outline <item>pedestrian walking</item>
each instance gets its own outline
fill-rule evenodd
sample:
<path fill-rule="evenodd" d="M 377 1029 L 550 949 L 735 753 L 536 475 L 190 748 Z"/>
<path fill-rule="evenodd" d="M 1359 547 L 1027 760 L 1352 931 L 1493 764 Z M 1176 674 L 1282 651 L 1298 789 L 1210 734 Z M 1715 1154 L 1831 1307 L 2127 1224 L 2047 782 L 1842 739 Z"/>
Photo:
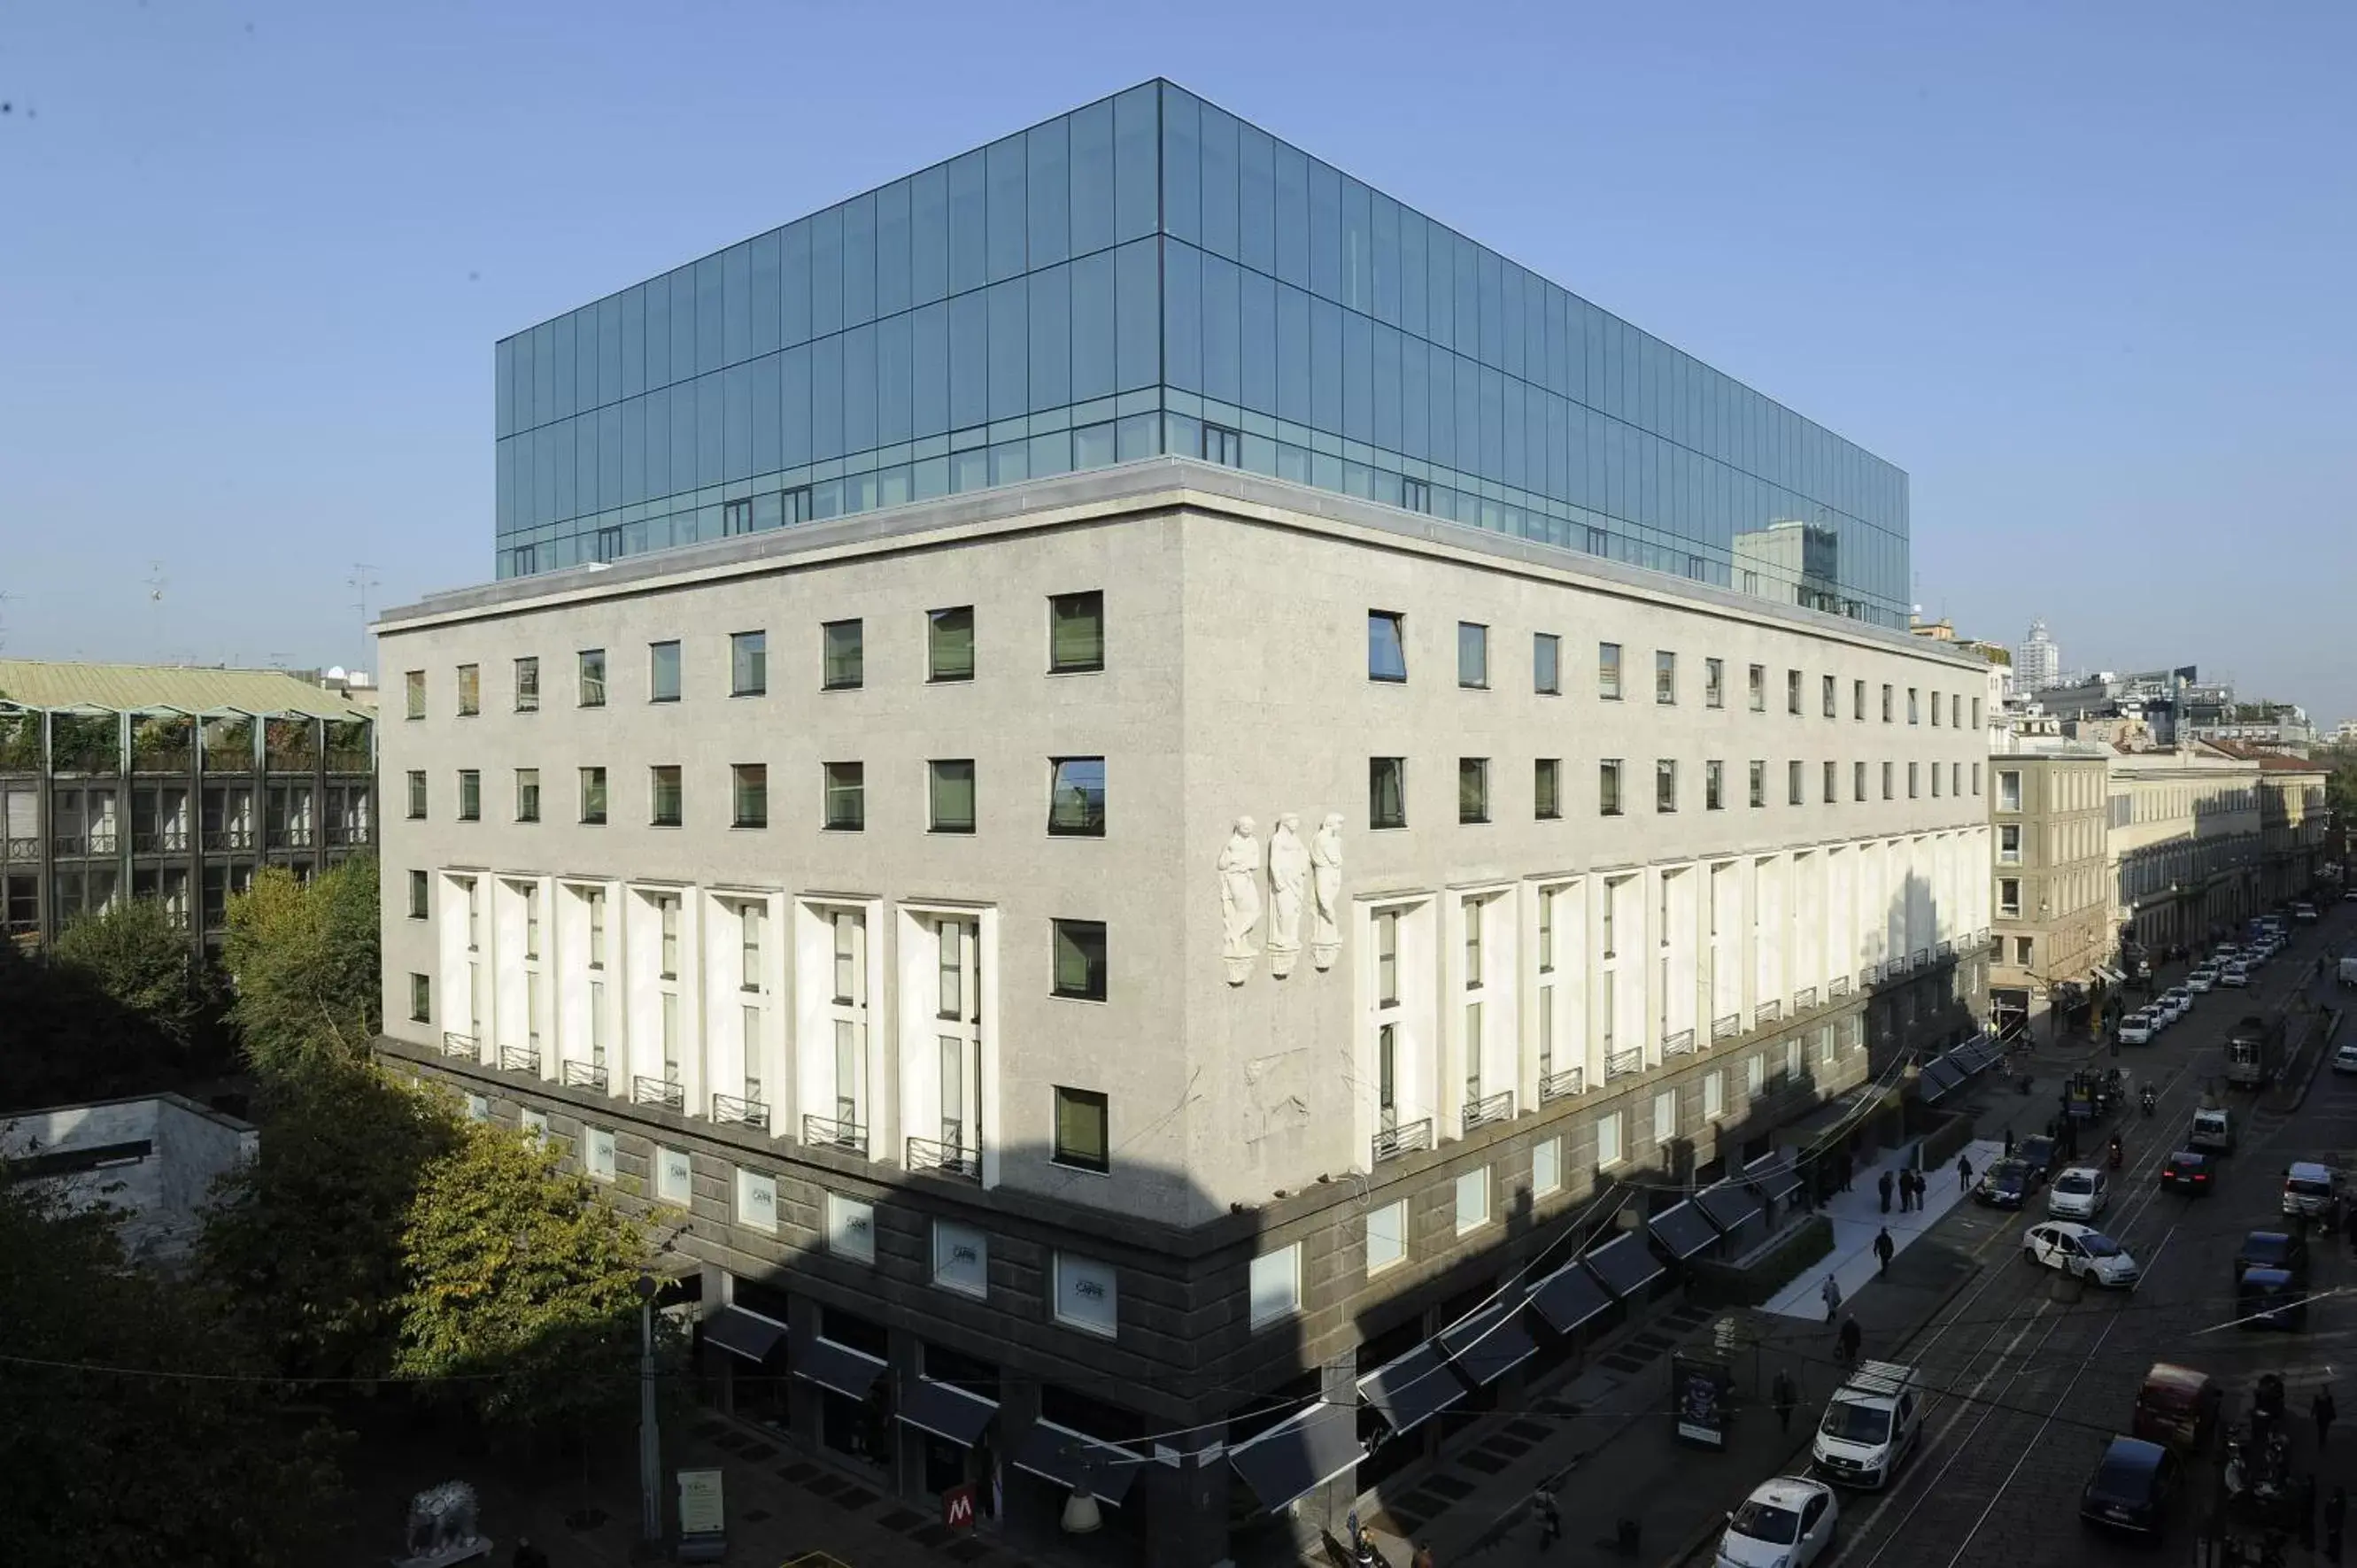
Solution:
<path fill-rule="evenodd" d="M 1967 1155 L 1959 1154 L 1956 1168 L 1960 1178 L 1959 1193 L 1968 1192 L 1973 1179 L 1973 1167 Z"/>
<path fill-rule="evenodd" d="M 2327 1445 L 2329 1431 L 2337 1415 L 2337 1408 L 2329 1386 L 2319 1390 L 2311 1402 L 2311 1415 L 2316 1428 L 2318 1447 L 2320 1454 Z"/>
<path fill-rule="evenodd" d="M 1886 1215 L 1890 1212 L 1894 1184 L 1893 1174 L 1885 1170 L 1878 1178 L 1878 1186 L 1879 1194 L 1881 1212 Z"/>
<path fill-rule="evenodd" d="M 1895 1251 L 1895 1244 L 1886 1226 L 1880 1230 L 1872 1245 L 1879 1265 L 1878 1273 L 1886 1275 Z"/>
<path fill-rule="evenodd" d="M 1829 1272 L 1824 1277 L 1819 1292 L 1826 1308 L 1826 1323 L 1830 1326 L 1835 1322 L 1843 1299 L 1842 1293 L 1834 1274 Z"/>
<path fill-rule="evenodd" d="M 2004 1131 L 2004 1138 L 2003 1154 L 2005 1158 L 2011 1158 L 2015 1152 L 2016 1140 L 2013 1129 L 2008 1125 Z"/>
<path fill-rule="evenodd" d="M 1789 1370 L 1780 1369 L 1771 1385 L 1771 1398 L 1780 1423 L 1780 1431 L 1789 1434 L 1791 1420 L 1798 1400 L 1798 1391 Z"/>
<path fill-rule="evenodd" d="M 1846 1365 L 1854 1365 L 1857 1358 L 1862 1339 L 1862 1331 L 1854 1316 L 1845 1317 L 1838 1332 L 1838 1339 L 1841 1361 Z"/>
<path fill-rule="evenodd" d="M 1539 1546 L 1544 1549 L 1558 1541 L 1562 1536 L 1561 1519 L 1557 1501 L 1552 1491 L 1543 1487 L 1536 1492 L 1535 1508 L 1541 1525 Z"/>

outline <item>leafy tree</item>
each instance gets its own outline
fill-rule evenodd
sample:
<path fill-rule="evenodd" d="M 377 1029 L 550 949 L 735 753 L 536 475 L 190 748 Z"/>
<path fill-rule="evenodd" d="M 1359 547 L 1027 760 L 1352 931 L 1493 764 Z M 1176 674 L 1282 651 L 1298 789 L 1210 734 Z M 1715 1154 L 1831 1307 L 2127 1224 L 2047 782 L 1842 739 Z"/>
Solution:
<path fill-rule="evenodd" d="M 267 868 L 229 905 L 223 958 L 237 992 L 231 1016 L 241 1031 L 248 1059 L 276 1085 L 317 1069 L 364 1062 L 381 1022 L 378 869 L 372 857 L 359 857 L 304 886 L 283 869 Z"/>
<path fill-rule="evenodd" d="M 179 1053 L 155 1023 L 99 990 L 83 972 L 21 952 L 14 943 L 0 941 L 0 1112 L 150 1092 L 169 1083 Z"/>
<path fill-rule="evenodd" d="M 410 1375 L 458 1380 L 447 1385 L 490 1423 L 522 1429 L 553 1424 L 627 1403 L 635 1396 L 637 1281 L 651 1256 L 649 1238 L 638 1222 L 614 1208 L 589 1179 L 560 1171 L 555 1152 L 511 1130 L 470 1122 L 461 1125 L 457 1147 L 424 1174 L 403 1242 L 411 1286 L 401 1305 L 404 1319 L 397 1369 Z"/>
<path fill-rule="evenodd" d="M 59 933 L 51 951 L 52 962 L 133 1014 L 152 1022 L 162 1036 L 185 1050 L 192 1047 L 212 1011 L 203 972 L 192 966 L 187 932 L 176 929 L 163 904 L 151 897 L 117 902 L 102 911 L 79 916 Z"/>

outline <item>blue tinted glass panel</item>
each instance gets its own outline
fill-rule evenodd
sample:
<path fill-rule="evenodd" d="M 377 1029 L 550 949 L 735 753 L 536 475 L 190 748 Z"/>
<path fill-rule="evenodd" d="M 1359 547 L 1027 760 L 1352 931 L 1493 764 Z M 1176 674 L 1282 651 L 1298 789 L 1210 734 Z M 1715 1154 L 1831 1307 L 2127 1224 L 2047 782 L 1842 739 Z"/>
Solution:
<path fill-rule="evenodd" d="M 555 418 L 568 417 L 575 410 L 575 320 L 571 315 L 556 318 L 549 324 L 553 350 L 552 388 L 555 401 L 549 416 Z"/>
<path fill-rule="evenodd" d="M 994 144 L 986 150 L 986 233 L 988 279 L 995 283 L 1017 276 L 1026 269 L 1028 220 L 1025 137 L 1016 135 Z"/>
<path fill-rule="evenodd" d="M 923 306 L 910 314 L 912 417 L 911 436 L 918 437 L 941 434 L 949 429 L 950 370 L 947 331 L 950 307 L 944 302 Z"/>
<path fill-rule="evenodd" d="M 907 309 L 910 302 L 910 181 L 904 179 L 885 187 L 876 197 L 876 309 L 877 316 L 888 316 Z"/>
<path fill-rule="evenodd" d="M 695 485 L 700 486 L 722 483 L 725 462 L 725 408 L 721 373 L 715 371 L 697 379 L 694 412 L 696 445 Z"/>
<path fill-rule="evenodd" d="M 875 203 L 872 192 L 853 199 L 843 205 L 842 256 L 843 260 L 843 319 L 846 328 L 872 320 L 875 315 Z"/>
<path fill-rule="evenodd" d="M 877 375 L 876 359 L 876 329 L 872 323 L 843 334 L 844 449 L 847 454 L 869 451 L 877 445 Z"/>
<path fill-rule="evenodd" d="M 843 338 L 839 335 L 820 339 L 813 345 L 812 369 L 813 385 L 813 444 L 814 459 L 821 461 L 843 456 L 846 451 L 844 434 Z"/>
<path fill-rule="evenodd" d="M 570 423 L 572 427 L 574 478 L 570 505 L 562 515 L 572 517 L 594 510 L 596 507 L 597 457 L 597 414 L 593 412 L 576 416 Z"/>
<path fill-rule="evenodd" d="M 910 298 L 913 303 L 926 303 L 946 297 L 949 242 L 948 183 L 947 166 L 938 166 L 914 176 L 910 181 Z"/>
<path fill-rule="evenodd" d="M 634 287 L 619 295 L 620 338 L 620 397 L 636 397 L 647 387 L 644 305 L 644 294 L 641 288 Z"/>
<path fill-rule="evenodd" d="M 988 292 L 989 417 L 994 420 L 1010 418 L 1028 413 L 1028 365 L 1029 348 L 1028 327 L 1028 286 L 1024 279 L 1017 278 L 992 285 Z"/>
<path fill-rule="evenodd" d="M 1187 391 L 1201 392 L 1201 346 L 1200 254 L 1193 247 L 1176 242 L 1166 243 L 1164 278 L 1164 331 L 1165 375 L 1168 384 Z"/>
<path fill-rule="evenodd" d="M 961 429 L 988 422 L 989 414 L 989 315 L 985 295 L 977 292 L 957 295 L 949 301 L 950 428 Z"/>
<path fill-rule="evenodd" d="M 1374 324 L 1365 316 L 1345 310 L 1342 314 L 1342 433 L 1347 439 L 1373 441 L 1373 381 L 1372 333 Z"/>
<path fill-rule="evenodd" d="M 952 295 L 977 287 L 988 281 L 986 218 L 987 212 L 985 153 L 980 149 L 954 159 L 947 167 L 949 221 L 948 288 Z"/>
<path fill-rule="evenodd" d="M 748 265 L 748 353 L 757 355 L 773 352 L 780 345 L 780 235 L 774 231 L 750 242 Z"/>
<path fill-rule="evenodd" d="M 1238 237 L 1236 257 L 1245 267 L 1274 275 L 1275 265 L 1275 185 L 1274 141 L 1267 134 L 1247 124 L 1237 123 Z"/>
<path fill-rule="evenodd" d="M 1189 93 L 1167 86 L 1163 93 L 1162 119 L 1163 217 L 1165 232 L 1192 242 L 1200 238 L 1200 184 L 1201 157 L 1199 138 L 1200 103 Z"/>
<path fill-rule="evenodd" d="M 1117 319 L 1116 364 L 1120 390 L 1125 392 L 1155 384 L 1160 379 L 1160 311 L 1155 241 L 1143 239 L 1122 246 L 1115 253 L 1115 296 Z"/>
<path fill-rule="evenodd" d="M 669 388 L 658 388 L 645 394 L 641 400 L 644 409 L 644 458 L 645 480 L 642 499 L 654 499 L 672 493 L 670 456 L 671 450 L 670 408 L 673 395 Z"/>
<path fill-rule="evenodd" d="M 835 206 L 811 218 L 812 336 L 822 337 L 839 330 L 843 324 L 843 208 Z"/>
<path fill-rule="evenodd" d="M 1310 266 L 1310 240 L 1309 162 L 1305 154 L 1280 142 L 1275 145 L 1275 274 L 1280 281 L 1301 288 L 1308 285 Z"/>
<path fill-rule="evenodd" d="M 1310 274 L 1311 293 L 1329 300 L 1340 300 L 1340 176 L 1329 166 L 1313 159 L 1308 166 Z"/>
<path fill-rule="evenodd" d="M 1200 247 L 1211 254 L 1233 260 L 1238 254 L 1238 212 L 1237 124 L 1233 118 L 1211 105 L 1202 105 L 1200 122 Z"/>
<path fill-rule="evenodd" d="M 1271 278 L 1257 272 L 1239 269 L 1239 312 L 1240 402 L 1243 406 L 1275 416 L 1276 411 L 1277 351 L 1276 285 Z"/>
<path fill-rule="evenodd" d="M 811 345 L 801 345 L 784 351 L 780 360 L 780 467 L 791 468 L 813 462 L 813 392 Z"/>
<path fill-rule="evenodd" d="M 695 267 L 692 266 L 679 268 L 669 275 L 671 300 L 671 338 L 670 368 L 673 382 L 687 381 L 696 374 L 697 310 Z"/>
<path fill-rule="evenodd" d="M 1242 401 L 1240 270 L 1234 263 L 1212 254 L 1201 257 L 1201 366 L 1204 395 L 1234 404 Z"/>
<path fill-rule="evenodd" d="M 1341 308 L 1329 299 L 1313 298 L 1310 303 L 1312 379 L 1311 424 L 1320 430 L 1339 433 L 1342 428 L 1342 376 Z"/>
<path fill-rule="evenodd" d="M 495 530 L 501 535 L 515 528 L 513 467 L 516 439 L 509 437 L 495 441 Z"/>
<path fill-rule="evenodd" d="M 597 308 L 593 305 L 575 312 L 576 354 L 576 378 L 575 406 L 576 412 L 586 412 L 597 406 L 597 373 L 598 347 L 597 332 Z"/>
<path fill-rule="evenodd" d="M 1071 370 L 1071 398 L 1081 402 L 1110 395 L 1116 390 L 1114 256 L 1109 252 L 1099 252 L 1076 259 L 1070 268 Z"/>
<path fill-rule="evenodd" d="M 1351 309 L 1364 312 L 1372 309 L 1372 219 L 1369 189 L 1362 185 L 1344 176 L 1341 181 L 1340 226 L 1341 303 Z"/>
<path fill-rule="evenodd" d="M 535 525 L 550 522 L 556 518 L 558 460 L 557 437 L 562 425 L 549 424 L 531 434 L 534 453 L 534 491 L 532 521 Z M 569 459 L 565 469 L 569 474 Z"/>
<path fill-rule="evenodd" d="M 1426 336 L 1428 276 L 1426 219 L 1405 206 L 1398 210 L 1398 259 L 1400 273 L 1399 322 L 1405 330 L 1419 337 Z"/>
<path fill-rule="evenodd" d="M 1033 413 L 1061 406 L 1071 401 L 1070 269 L 1061 265 L 1033 273 L 1028 279 L 1028 401 Z"/>
<path fill-rule="evenodd" d="M 881 320 L 875 325 L 877 392 L 877 444 L 893 445 L 913 437 L 913 406 L 912 316 L 906 312 Z"/>
<path fill-rule="evenodd" d="M 1371 310 L 1379 321 L 1397 326 L 1400 318 L 1399 209 L 1395 202 L 1377 192 L 1371 197 L 1370 239 Z"/>
<path fill-rule="evenodd" d="M 513 366 L 513 339 L 499 341 L 495 346 L 495 438 L 502 438 L 512 434 Z"/>
<path fill-rule="evenodd" d="M 1114 241 L 1119 243 L 1155 232 L 1159 223 L 1159 147 L 1157 85 L 1149 83 L 1123 93 L 1114 100 L 1115 209 Z"/>
<path fill-rule="evenodd" d="M 810 247 L 811 225 L 807 220 L 789 226 L 780 232 L 780 344 L 789 347 L 807 341 L 811 335 L 812 266 Z"/>
<path fill-rule="evenodd" d="M 751 472 L 756 475 L 772 474 L 783 467 L 780 430 L 780 356 L 773 352 L 754 360 L 750 368 L 750 415 Z"/>
<path fill-rule="evenodd" d="M 1400 339 L 1400 425 L 1399 450 L 1411 458 L 1426 459 L 1432 456 L 1429 442 L 1430 386 L 1428 367 L 1431 351 L 1424 339 L 1405 333 Z"/>
<path fill-rule="evenodd" d="M 1475 267 L 1478 357 L 1482 363 L 1494 367 L 1502 363 L 1504 329 L 1502 272 L 1501 259 L 1488 250 L 1477 247 L 1472 250 Z"/>
<path fill-rule="evenodd" d="M 618 502 L 623 505 L 636 504 L 647 499 L 645 450 L 646 435 L 646 402 L 643 396 L 630 398 L 619 405 L 620 429 L 619 448 L 620 468 L 620 487 Z"/>
<path fill-rule="evenodd" d="M 719 373 L 724 413 L 722 477 L 726 482 L 749 478 L 752 471 L 752 366 L 748 363 L 728 367 Z"/>
<path fill-rule="evenodd" d="M 720 364 L 734 364 L 751 354 L 751 269 L 752 254 L 750 242 L 737 244 L 723 253 L 720 266 L 722 296 Z"/>
<path fill-rule="evenodd" d="M 1081 109 L 1069 117 L 1069 154 L 1071 167 L 1070 239 L 1071 252 L 1078 257 L 1112 245 L 1114 238 L 1114 168 L 1113 141 L 1113 103 L 1106 101 Z"/>
<path fill-rule="evenodd" d="M 1298 289 L 1280 285 L 1276 291 L 1276 414 L 1280 419 L 1308 424 L 1311 417 L 1311 334 L 1309 323 L 1309 297 Z"/>
<path fill-rule="evenodd" d="M 1396 328 L 1378 323 L 1372 326 L 1370 338 L 1372 364 L 1372 441 L 1378 446 L 1392 451 L 1402 450 L 1400 432 L 1401 412 L 1401 361 L 1400 335 Z"/>
<path fill-rule="evenodd" d="M 1071 222 L 1069 126 L 1065 120 L 1060 118 L 1032 129 L 1026 134 L 1028 216 L 1028 266 L 1034 270 L 1063 261 L 1071 254 L 1070 237 Z"/>

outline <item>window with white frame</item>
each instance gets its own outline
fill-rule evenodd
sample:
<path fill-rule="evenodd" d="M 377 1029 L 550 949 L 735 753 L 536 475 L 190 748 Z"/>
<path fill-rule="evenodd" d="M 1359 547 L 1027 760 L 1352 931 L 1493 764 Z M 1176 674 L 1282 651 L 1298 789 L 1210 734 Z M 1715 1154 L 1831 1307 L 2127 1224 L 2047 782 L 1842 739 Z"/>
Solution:
<path fill-rule="evenodd" d="M 832 1039 L 834 1121 L 845 1127 L 864 1127 L 865 1048 L 868 1025 L 867 932 L 864 910 L 839 908 L 824 911 L 831 930 L 831 983 L 826 1015 Z"/>
<path fill-rule="evenodd" d="M 545 1112 L 531 1107 L 522 1107 L 519 1112 L 519 1127 L 526 1137 L 536 1144 L 545 1144 L 549 1138 L 549 1120 Z"/>
<path fill-rule="evenodd" d="M 482 1095 L 470 1093 L 466 1098 L 466 1112 L 468 1120 L 479 1122 L 488 1122 L 491 1115 L 488 1098 Z"/>
<path fill-rule="evenodd" d="M 1532 1190 L 1534 1197 L 1544 1197 L 1558 1191 L 1563 1185 L 1561 1161 L 1562 1144 L 1559 1138 L 1542 1139 L 1532 1146 Z"/>
<path fill-rule="evenodd" d="M 1405 1200 L 1402 1200 L 1368 1210 L 1365 1220 L 1366 1272 L 1371 1275 L 1405 1260 L 1407 1254 L 1408 1214 Z"/>
<path fill-rule="evenodd" d="M 1374 1066 L 1379 1130 L 1389 1133 L 1398 1127 L 1404 1090 L 1401 1056 L 1405 1017 L 1401 991 L 1401 942 L 1404 908 L 1376 910 L 1372 917 L 1375 951 L 1375 993 L 1373 998 Z"/>
<path fill-rule="evenodd" d="M 2018 865 L 2021 863 L 2022 846 L 2022 826 L 2018 823 L 2005 823 L 1998 826 L 1997 859 L 2000 864 Z"/>
<path fill-rule="evenodd" d="M 1108 1338 L 1116 1337 L 1118 1325 L 1118 1284 L 1114 1265 L 1060 1251 L 1053 1255 L 1053 1316 L 1058 1323 Z"/>
<path fill-rule="evenodd" d="M 1256 1256 L 1251 1262 L 1249 1275 L 1249 1308 L 1251 1326 L 1254 1331 L 1294 1316 L 1301 1307 L 1300 1246 L 1296 1243 Z"/>
<path fill-rule="evenodd" d="M 774 1176 L 739 1167 L 736 1170 L 736 1218 L 738 1224 L 767 1234 L 775 1234 L 777 1230 L 777 1204 Z"/>
<path fill-rule="evenodd" d="M 932 918 L 936 983 L 935 1008 L 940 1142 L 949 1150 L 973 1155 L 979 1147 L 979 1114 L 980 1004 L 978 923 L 971 918 L 942 917 Z"/>
<path fill-rule="evenodd" d="M 585 1171 L 593 1180 L 610 1183 L 616 1179 L 616 1135 L 612 1130 L 594 1127 L 584 1127 L 582 1164 Z"/>
<path fill-rule="evenodd" d="M 1763 1052 L 1748 1058 L 1745 1065 L 1747 1095 L 1754 1100 L 1763 1092 L 1765 1079 L 1765 1058 Z"/>
<path fill-rule="evenodd" d="M 1724 1076 L 1722 1070 L 1714 1070 L 1706 1074 L 1703 1079 L 1703 1114 L 1706 1120 L 1715 1120 L 1725 1114 Z"/>
<path fill-rule="evenodd" d="M 1455 1185 L 1455 1226 L 1457 1233 L 1461 1236 L 1488 1223 L 1491 1217 L 1491 1174 L 1488 1165 L 1459 1175 Z"/>
<path fill-rule="evenodd" d="M 863 1264 L 875 1262 L 875 1224 L 873 1205 L 833 1192 L 826 1193 L 823 1208 L 827 1250 L 834 1254 Z"/>
<path fill-rule="evenodd" d="M 688 1207 L 692 1194 L 692 1167 L 690 1155 L 685 1151 L 657 1146 L 654 1163 L 655 1197 L 660 1202 L 682 1208 Z"/>
<path fill-rule="evenodd" d="M 944 1289 L 981 1299 L 987 1295 L 988 1247 L 987 1235 L 977 1227 L 937 1219 L 932 1225 L 932 1283 Z"/>
<path fill-rule="evenodd" d="M 1625 1158 L 1622 1135 L 1624 1112 L 1615 1111 L 1600 1115 L 1595 1122 L 1596 1164 L 1599 1169 L 1609 1169 L 1620 1164 Z"/>
<path fill-rule="evenodd" d="M 1666 1144 L 1677 1134 L 1677 1097 L 1674 1090 L 1661 1090 L 1654 1095 L 1652 1110 L 1652 1137 L 1656 1144 Z"/>

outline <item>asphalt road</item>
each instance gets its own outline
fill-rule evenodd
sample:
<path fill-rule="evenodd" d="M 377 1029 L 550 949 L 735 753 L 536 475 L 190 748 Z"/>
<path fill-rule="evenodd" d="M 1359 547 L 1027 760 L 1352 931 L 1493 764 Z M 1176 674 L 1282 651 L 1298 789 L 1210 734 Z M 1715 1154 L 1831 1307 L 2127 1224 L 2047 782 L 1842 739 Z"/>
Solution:
<path fill-rule="evenodd" d="M 2149 1549 L 2083 1528 L 2076 1516 L 2080 1492 L 2112 1434 L 2126 1431 L 2145 1370 L 2157 1359 L 2193 1365 L 2218 1378 L 2232 1406 L 2268 1369 L 2286 1379 L 2291 1411 L 2303 1417 L 2312 1391 L 2357 1357 L 2357 1294 L 2315 1302 L 2304 1334 L 2224 1327 L 2234 1316 L 2230 1259 L 2245 1230 L 2279 1223 L 2280 1171 L 2295 1157 L 2349 1164 L 2357 1143 L 2357 1081 L 2322 1072 L 2302 1109 L 2287 1119 L 2257 1113 L 2249 1093 L 2221 1096 L 2241 1114 L 2240 1144 L 2212 1197 L 2194 1199 L 2159 1190 L 2156 1176 L 2210 1078 L 2222 1071 L 2223 1034 L 2255 1001 L 2279 1006 L 2294 993 L 2320 949 L 2357 942 L 2357 906 L 2334 906 L 2319 926 L 2299 929 L 2248 993 L 2220 990 L 2196 998 L 2193 1013 L 2148 1047 L 2124 1047 L 2119 1064 L 2161 1091 L 2158 1113 L 2148 1121 L 2132 1107 L 2121 1122 L 2128 1156 L 2101 1225 L 2141 1264 L 2142 1281 L 2128 1293 L 2062 1286 L 2056 1273 L 2021 1260 L 2022 1231 L 2046 1217 L 2041 1198 L 2023 1216 L 1960 1206 L 1926 1238 L 1976 1257 L 1986 1267 L 1903 1353 L 1936 1391 L 1922 1444 L 1886 1493 L 1845 1496 L 1837 1562 L 1844 1568 L 1934 1568 L 2151 1563 Z M 2357 1287 L 2357 1264 L 2319 1237 L 2314 1288 Z M 2181 1495 L 2169 1522 L 2169 1560 L 2189 1550 L 2199 1511 Z M 2022 1097 L 2018 1129 L 2041 1129 L 2056 1102 L 2042 1080 L 2036 1097 Z M 2357 1381 L 2339 1389 L 2343 1406 L 2357 1415 Z M 2303 1418 L 2296 1422 L 2303 1466 L 2311 1442 Z"/>

